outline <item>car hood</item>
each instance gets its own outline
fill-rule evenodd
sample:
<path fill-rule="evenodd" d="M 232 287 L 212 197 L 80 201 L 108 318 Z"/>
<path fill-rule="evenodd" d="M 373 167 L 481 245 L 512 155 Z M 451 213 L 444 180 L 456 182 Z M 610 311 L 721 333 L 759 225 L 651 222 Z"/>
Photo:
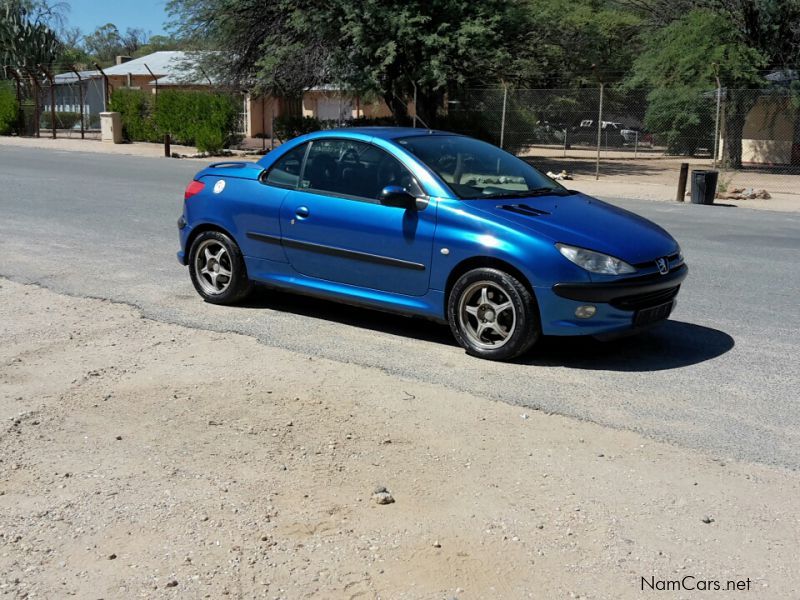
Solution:
<path fill-rule="evenodd" d="M 632 264 L 641 263 L 672 254 L 678 250 L 678 244 L 664 229 L 652 222 L 633 213 L 580 193 L 568 195 L 547 195 L 528 198 L 463 200 L 469 209 L 485 217 L 490 215 L 493 220 L 529 230 L 552 241 L 581 247 L 609 254 Z"/>

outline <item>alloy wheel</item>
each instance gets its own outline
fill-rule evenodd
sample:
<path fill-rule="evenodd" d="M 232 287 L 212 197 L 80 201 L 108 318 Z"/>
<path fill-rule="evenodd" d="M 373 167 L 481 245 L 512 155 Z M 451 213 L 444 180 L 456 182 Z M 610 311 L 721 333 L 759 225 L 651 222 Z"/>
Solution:
<path fill-rule="evenodd" d="M 489 350 L 499 348 L 506 344 L 513 335 L 517 321 L 517 316 L 513 303 L 507 293 L 496 283 L 489 281 L 480 281 L 472 284 L 462 293 L 459 299 L 458 315 L 462 330 L 474 345 L 480 348 Z"/>
<path fill-rule="evenodd" d="M 232 267 L 230 255 L 224 245 L 214 239 L 207 239 L 202 242 L 195 253 L 195 270 L 197 274 L 197 279 L 204 292 L 210 295 L 218 295 L 224 293 L 230 285 L 232 280 Z"/>

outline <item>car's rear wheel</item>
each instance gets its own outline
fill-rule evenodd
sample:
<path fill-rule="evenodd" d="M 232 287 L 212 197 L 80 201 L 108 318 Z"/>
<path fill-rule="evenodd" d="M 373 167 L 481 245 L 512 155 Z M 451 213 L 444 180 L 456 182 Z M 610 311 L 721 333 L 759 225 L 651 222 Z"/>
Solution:
<path fill-rule="evenodd" d="M 199 234 L 190 247 L 189 267 L 191 280 L 196 290 L 206 302 L 217 304 L 231 304 L 240 301 L 249 294 L 253 286 L 247 275 L 246 267 L 241 252 L 235 242 L 227 235 L 218 231 L 206 231 Z"/>
<path fill-rule="evenodd" d="M 448 299 L 448 322 L 457 341 L 471 355 L 492 360 L 510 360 L 527 351 L 537 341 L 541 334 L 538 311 L 534 297 L 526 287 L 513 276 L 501 270 L 492 268 L 479 268 L 470 271 L 461 276 L 454 285 Z"/>

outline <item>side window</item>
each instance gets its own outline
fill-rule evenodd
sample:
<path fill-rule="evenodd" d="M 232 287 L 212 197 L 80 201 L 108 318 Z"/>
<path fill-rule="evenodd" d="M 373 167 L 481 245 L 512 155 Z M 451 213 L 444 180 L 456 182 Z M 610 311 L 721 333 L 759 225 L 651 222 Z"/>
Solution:
<path fill-rule="evenodd" d="M 354 197 L 378 203 L 382 189 L 389 185 L 400 185 L 417 197 L 424 195 L 421 189 L 409 171 L 401 163 L 384 151 L 370 144 L 347 140 L 326 139 L 314 141 L 309 151 L 300 187 L 303 189 Z"/>
<path fill-rule="evenodd" d="M 294 189 L 298 186 L 299 180 L 300 172 L 308 143 L 299 146 L 289 151 L 276 162 L 268 172 L 265 182 L 275 186 Z"/>
<path fill-rule="evenodd" d="M 395 158 L 384 151 L 375 147 L 371 147 L 371 151 L 375 154 L 375 184 L 374 197 L 379 198 L 382 191 L 386 186 L 393 185 L 398 185 L 404 189 L 413 196 L 417 198 L 421 198 L 425 195 L 422 189 L 410 171 Z"/>
<path fill-rule="evenodd" d="M 307 157 L 302 181 L 299 186 L 303 189 L 338 194 L 348 194 L 342 180 L 344 170 L 349 163 L 357 163 L 358 152 L 351 147 L 354 143 L 333 139 L 323 139 L 313 141 Z"/>

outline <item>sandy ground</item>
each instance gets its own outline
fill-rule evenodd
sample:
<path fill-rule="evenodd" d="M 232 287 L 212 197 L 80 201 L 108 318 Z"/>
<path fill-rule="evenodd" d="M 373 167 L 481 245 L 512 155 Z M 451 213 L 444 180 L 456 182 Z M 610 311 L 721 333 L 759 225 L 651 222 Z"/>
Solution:
<path fill-rule="evenodd" d="M 596 160 L 590 151 L 569 149 L 565 158 L 550 148 L 533 148 L 524 157 L 541 170 L 558 173 L 565 169 L 574 179 L 562 182 L 566 187 L 603 198 L 627 198 L 674 202 L 676 198 L 681 163 L 688 162 L 690 171 L 712 169 L 709 159 L 674 157 L 665 157 L 659 154 L 641 155 L 634 160 L 632 152 L 613 151 L 605 152 L 601 155 L 599 180 L 595 178 Z M 788 212 L 800 212 L 800 174 L 769 172 L 749 168 L 741 171 L 720 171 L 720 185 L 725 185 L 727 189 L 740 188 L 766 189 L 771 195 L 770 199 L 716 200 L 714 204 Z M 691 190 L 691 178 L 687 183 L 687 191 Z"/>
<path fill-rule="evenodd" d="M 0 594 L 15 598 L 253 598 L 633 598 L 642 595 L 642 577 L 652 582 L 713 580 L 742 582 L 755 598 L 797 598 L 800 593 L 797 502 L 800 480 L 797 473 L 726 460 L 650 441 L 638 435 L 456 393 L 444 387 L 405 381 L 373 369 L 319 359 L 261 345 L 249 337 L 189 329 L 144 319 L 133 308 L 104 301 L 72 298 L 0 279 Z M 376 486 L 386 486 L 396 502 L 379 506 L 372 498 Z M 680 592 L 667 597 L 703 597 L 703 593 Z"/>

